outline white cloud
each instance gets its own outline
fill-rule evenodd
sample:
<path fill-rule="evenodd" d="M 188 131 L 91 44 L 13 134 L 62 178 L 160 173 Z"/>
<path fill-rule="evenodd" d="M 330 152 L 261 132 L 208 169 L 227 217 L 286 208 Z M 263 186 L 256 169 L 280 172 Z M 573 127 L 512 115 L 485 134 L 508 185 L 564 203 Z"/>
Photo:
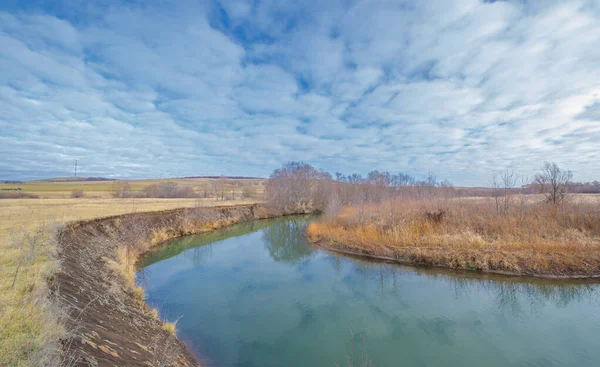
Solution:
<path fill-rule="evenodd" d="M 545 160 L 553 160 L 575 171 L 575 179 L 590 180 L 600 177 L 597 161 L 600 148 L 600 7 L 592 1 L 542 2 L 456 0 L 431 2 L 366 0 L 349 2 L 225 1 L 220 9 L 185 2 L 169 9 L 150 1 L 143 7 L 118 3 L 104 9 L 72 6 L 62 16 L 41 10 L 33 12 L 0 12 L 0 157 L 0 177 L 25 178 L 68 174 L 75 158 L 81 161 L 83 174 L 134 177 L 215 174 L 265 175 L 282 162 L 301 159 L 331 171 L 365 171 L 376 168 L 422 175 L 432 172 L 461 184 L 486 184 L 491 170 L 513 168 L 530 175 Z"/>

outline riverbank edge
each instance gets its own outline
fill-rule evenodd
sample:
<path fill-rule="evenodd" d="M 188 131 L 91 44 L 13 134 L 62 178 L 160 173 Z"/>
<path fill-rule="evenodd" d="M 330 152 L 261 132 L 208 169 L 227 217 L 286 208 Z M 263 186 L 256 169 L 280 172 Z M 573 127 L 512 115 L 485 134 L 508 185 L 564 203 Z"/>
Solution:
<path fill-rule="evenodd" d="M 82 365 L 109 366 L 119 365 L 136 366 L 198 366 L 198 361 L 180 340 L 169 329 L 174 325 L 160 321 L 156 310 L 151 310 L 144 300 L 142 289 L 135 285 L 135 265 L 140 256 L 168 240 L 183 236 L 209 232 L 242 222 L 280 217 L 285 215 L 310 213 L 273 213 L 261 204 L 177 209 L 154 212 L 133 213 L 76 222 L 64 226 L 57 236 L 60 271 L 50 280 L 51 298 L 66 312 L 65 325 L 69 337 L 62 342 L 64 364 L 69 366 Z"/>
<path fill-rule="evenodd" d="M 431 268 L 435 268 L 465 271 L 476 274 L 492 274 L 513 277 L 531 278 L 552 279 L 577 279 L 586 280 L 600 279 L 600 274 L 589 274 L 582 275 L 578 274 L 568 275 L 561 275 L 540 273 L 528 272 L 514 272 L 490 269 L 484 271 L 477 269 L 471 269 L 462 267 L 458 268 L 453 268 L 449 266 L 422 261 L 414 261 L 409 258 L 395 257 L 372 253 L 365 251 L 354 251 L 342 248 L 338 245 L 329 243 L 321 239 L 313 239 L 307 236 L 307 239 L 312 245 L 334 253 L 350 256 L 404 265 Z"/>

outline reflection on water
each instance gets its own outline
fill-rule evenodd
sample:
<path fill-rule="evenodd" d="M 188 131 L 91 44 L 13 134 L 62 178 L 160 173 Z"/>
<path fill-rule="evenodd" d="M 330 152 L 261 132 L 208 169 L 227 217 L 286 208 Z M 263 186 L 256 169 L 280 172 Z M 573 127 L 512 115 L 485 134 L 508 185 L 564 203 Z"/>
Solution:
<path fill-rule="evenodd" d="M 446 270 L 409 267 L 336 255 L 311 248 L 305 241 L 303 233 L 309 218 L 293 217 L 241 224 L 219 232 L 177 239 L 144 259 L 137 280 L 145 283 L 148 301 L 159 308 L 164 318 L 173 319 L 181 317 L 178 334 L 208 366 L 320 366 L 347 365 L 348 358 L 358 361 L 368 360 L 375 366 L 481 366 L 561 366 L 565 365 L 600 366 L 600 345 L 597 336 L 600 331 L 600 286 L 593 282 L 529 279 L 453 272 Z"/>
<path fill-rule="evenodd" d="M 262 238 L 269 253 L 274 260 L 280 262 L 284 262 L 293 264 L 298 263 L 308 258 L 313 251 L 310 246 L 305 245 L 305 239 L 303 235 L 307 222 L 306 218 L 295 218 L 284 221 L 279 221 L 269 226 L 264 229 Z"/>

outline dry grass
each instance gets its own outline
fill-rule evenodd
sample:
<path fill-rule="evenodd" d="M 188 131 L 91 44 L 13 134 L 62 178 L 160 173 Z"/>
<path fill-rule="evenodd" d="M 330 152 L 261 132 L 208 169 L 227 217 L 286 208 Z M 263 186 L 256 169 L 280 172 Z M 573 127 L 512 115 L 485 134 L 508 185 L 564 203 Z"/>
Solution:
<path fill-rule="evenodd" d="M 66 222 L 137 212 L 155 211 L 186 207 L 234 205 L 251 203 L 247 200 L 217 202 L 213 199 L 150 199 L 68 198 L 72 189 L 68 184 L 59 191 L 64 194 L 65 199 L 0 199 L 0 366 L 29 366 L 40 365 L 40 358 L 45 358 L 47 363 L 51 350 L 56 350 L 56 340 L 65 333 L 56 312 L 48 301 L 48 280 L 57 271 L 58 265 L 54 255 L 56 248 L 54 230 Z M 29 246 L 35 237 L 35 246 Z"/>
<path fill-rule="evenodd" d="M 176 323 L 172 322 L 163 322 L 162 328 L 166 331 L 173 335 L 176 335 Z"/>
<path fill-rule="evenodd" d="M 587 195 L 578 197 L 558 207 L 540 203 L 538 197 L 513 197 L 508 215 L 497 214 L 493 198 L 437 200 L 394 200 L 378 206 L 347 207 L 337 217 L 310 224 L 308 231 L 311 240 L 329 248 L 391 258 L 407 262 L 473 270 L 549 276 L 600 276 L 600 196 Z"/>
<path fill-rule="evenodd" d="M 58 350 L 57 340 L 65 334 L 61 324 L 61 312 L 49 302 L 47 280 L 58 270 L 55 255 L 56 244 L 52 224 L 47 224 L 43 227 L 32 227 L 29 231 L 16 227 L 2 232 L 2 245 L 0 249 L 0 366 L 19 366 L 40 365 L 57 360 Z"/>
<path fill-rule="evenodd" d="M 0 183 L 0 191 L 7 193 L 14 192 L 1 190 L 21 188 L 21 193 L 38 195 L 42 198 L 60 199 L 61 198 L 70 198 L 72 190 L 82 190 L 86 197 L 99 198 L 108 198 L 112 197 L 111 189 L 115 181 L 87 181 L 65 182 L 50 182 L 41 180 L 39 181 L 30 181 L 19 184 L 8 184 Z M 211 184 L 216 179 L 203 178 L 181 179 L 174 178 L 172 179 L 157 179 L 135 180 L 127 180 L 130 186 L 132 191 L 140 191 L 149 186 L 159 183 L 170 182 L 190 186 L 198 192 L 202 192 L 204 187 Z M 252 185 L 258 194 L 264 193 L 264 179 L 246 179 L 244 180 L 230 180 L 237 181 Z M 244 188 L 239 187 L 236 193 L 236 197 L 241 197 Z"/>

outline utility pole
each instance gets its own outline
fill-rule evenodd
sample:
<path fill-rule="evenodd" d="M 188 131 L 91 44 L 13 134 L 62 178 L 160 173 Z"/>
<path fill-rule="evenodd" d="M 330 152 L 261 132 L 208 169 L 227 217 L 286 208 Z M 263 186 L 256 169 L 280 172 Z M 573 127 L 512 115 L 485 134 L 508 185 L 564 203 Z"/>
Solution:
<path fill-rule="evenodd" d="M 78 161 L 76 158 L 75 166 L 75 170 L 74 177 L 77 177 L 77 167 Z"/>

